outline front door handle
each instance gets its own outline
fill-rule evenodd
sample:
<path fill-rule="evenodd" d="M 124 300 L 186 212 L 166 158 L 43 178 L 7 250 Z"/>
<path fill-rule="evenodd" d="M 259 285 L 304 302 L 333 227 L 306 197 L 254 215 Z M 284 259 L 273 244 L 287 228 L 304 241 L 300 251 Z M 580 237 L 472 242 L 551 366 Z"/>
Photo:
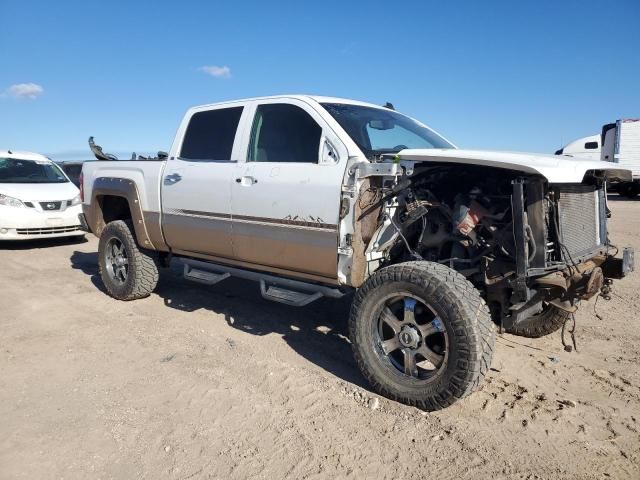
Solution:
<path fill-rule="evenodd" d="M 251 176 L 242 176 L 244 177 L 239 177 L 235 179 L 236 183 L 238 183 L 244 186 L 249 186 L 254 184 L 258 182 L 258 180 Z"/>
<path fill-rule="evenodd" d="M 173 173 L 173 174 L 166 175 L 164 178 L 164 185 L 172 185 L 182 180 L 182 176 L 181 175 L 177 173 Z"/>

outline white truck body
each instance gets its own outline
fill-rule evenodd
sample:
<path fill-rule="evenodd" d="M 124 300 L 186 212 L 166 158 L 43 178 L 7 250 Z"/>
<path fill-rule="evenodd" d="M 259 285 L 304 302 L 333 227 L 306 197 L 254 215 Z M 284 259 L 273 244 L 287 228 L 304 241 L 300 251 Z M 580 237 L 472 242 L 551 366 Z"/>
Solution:
<path fill-rule="evenodd" d="M 147 247 L 168 249 L 179 255 L 205 256 L 236 265 L 262 268 L 279 273 L 294 273 L 299 277 L 348 284 L 350 262 L 346 239 L 354 230 L 353 207 L 345 218 L 339 218 L 340 203 L 350 169 L 360 168 L 355 187 L 366 177 L 383 175 L 385 171 L 392 177 L 400 172 L 393 165 L 376 173 L 379 164 L 370 162 L 359 147 L 322 105 L 329 103 L 364 106 L 385 110 L 381 107 L 356 101 L 326 97 L 292 95 L 251 99 L 200 106 L 189 109 L 179 127 L 167 161 L 108 161 L 86 162 L 83 167 L 85 208 L 92 202 L 92 189 L 97 178 L 116 178 L 120 181 L 130 181 L 135 184 L 147 231 L 163 232 L 149 237 Z M 409 169 L 414 162 L 444 162 L 492 167 L 542 175 L 551 183 L 581 183 L 589 172 L 603 172 L 611 178 L 628 179 L 629 172 L 610 163 L 583 160 L 567 162 L 558 156 L 456 149 L 449 141 L 450 148 L 404 149 L 396 154 Z M 322 128 L 317 163 L 248 161 L 252 126 L 258 105 L 291 104 L 305 112 Z M 215 162 L 182 158 L 181 152 L 189 124 L 196 114 L 234 108 L 242 109 L 229 158 Z"/>
<path fill-rule="evenodd" d="M 92 188 L 97 177 L 109 177 L 132 181 L 136 185 L 147 230 L 162 231 L 162 245 L 181 255 L 203 255 L 235 265 L 256 266 L 280 273 L 293 272 L 304 278 L 329 280 L 347 285 L 350 261 L 337 252 L 348 252 L 345 237 L 353 233 L 353 208 L 345 218 L 339 219 L 341 197 L 349 170 L 360 164 L 359 183 L 363 178 L 382 174 L 362 168 L 362 164 L 379 165 L 369 161 L 355 142 L 321 105 L 329 103 L 364 106 L 384 110 L 378 106 L 350 100 L 313 96 L 294 95 L 260 98 L 200 106 L 189 109 L 178 130 L 167 161 L 148 161 L 86 162 L 83 167 L 85 208 L 92 200 Z M 252 127 L 258 105 L 285 104 L 298 107 L 311 117 L 322 129 L 317 163 L 247 161 Z M 628 172 L 608 163 L 593 161 L 564 161 L 556 156 L 521 153 L 464 150 L 455 148 L 449 141 L 450 149 L 406 149 L 397 153 L 403 162 L 447 162 L 491 167 L 540 174 L 552 183 L 581 183 L 589 172 L 601 171 L 614 178 L 627 178 Z M 213 162 L 181 158 L 181 151 L 188 126 L 195 114 L 231 108 L 242 108 L 229 160 Z M 147 246 L 157 248 L 153 234 Z M 336 254 L 340 268 L 335 271 Z M 389 171 L 391 177 L 399 173 Z"/>
<path fill-rule="evenodd" d="M 513 333 L 536 337 L 559 329 L 575 308 L 575 303 L 609 289 L 610 279 L 620 278 L 633 269 L 633 250 L 624 248 L 622 258 L 614 258 L 607 232 L 606 181 L 630 181 L 631 173 L 611 163 L 522 153 L 462 150 L 421 123 L 386 107 L 335 98 L 294 95 L 243 100 L 191 108 L 184 117 L 169 153 L 152 160 L 117 161 L 90 140 L 91 149 L 100 161 L 83 164 L 83 217 L 87 226 L 99 237 L 100 275 L 108 293 L 119 300 L 133 300 L 150 294 L 157 284 L 160 266 L 176 258 L 183 263 L 185 278 L 212 285 L 232 276 L 259 281 L 263 298 L 301 307 L 323 296 L 336 298 L 355 290 L 349 329 L 357 365 L 379 393 L 430 410 L 444 408 L 473 390 L 489 367 L 495 335 L 493 321 Z"/>

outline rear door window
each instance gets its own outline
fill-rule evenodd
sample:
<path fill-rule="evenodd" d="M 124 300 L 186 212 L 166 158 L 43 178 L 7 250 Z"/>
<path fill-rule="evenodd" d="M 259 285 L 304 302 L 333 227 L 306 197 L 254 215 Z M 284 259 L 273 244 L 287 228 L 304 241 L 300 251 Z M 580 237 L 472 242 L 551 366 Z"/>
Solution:
<path fill-rule="evenodd" d="M 234 142 L 243 107 L 234 107 L 198 112 L 191 117 L 185 134 L 180 155 L 181 158 L 196 161 L 210 161 L 231 160 L 231 156 Z"/>

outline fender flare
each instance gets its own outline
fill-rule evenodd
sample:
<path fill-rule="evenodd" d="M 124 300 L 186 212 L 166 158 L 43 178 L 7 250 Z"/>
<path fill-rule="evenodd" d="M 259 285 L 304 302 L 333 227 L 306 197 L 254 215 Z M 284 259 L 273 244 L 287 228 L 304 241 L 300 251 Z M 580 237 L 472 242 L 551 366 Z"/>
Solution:
<path fill-rule="evenodd" d="M 134 181 L 127 179 L 111 177 L 100 177 L 95 179 L 93 184 L 91 200 L 88 205 L 85 204 L 83 209 L 89 225 L 93 233 L 99 237 L 106 224 L 105 223 L 102 208 L 102 204 L 99 200 L 100 197 L 109 196 L 124 198 L 128 204 L 131 215 L 137 241 L 143 248 L 152 249 L 164 249 L 165 246 L 161 235 L 159 242 L 155 235 L 151 235 L 145 221 L 145 218 L 140 201 L 140 197 L 137 186 Z M 156 238 L 155 243 L 151 238 Z"/>

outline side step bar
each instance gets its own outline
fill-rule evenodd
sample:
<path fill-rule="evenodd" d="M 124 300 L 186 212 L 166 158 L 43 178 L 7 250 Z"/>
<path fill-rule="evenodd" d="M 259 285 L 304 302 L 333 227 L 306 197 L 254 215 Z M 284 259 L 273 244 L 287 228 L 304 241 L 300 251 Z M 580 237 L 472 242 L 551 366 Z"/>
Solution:
<path fill-rule="evenodd" d="M 189 280 L 208 285 L 214 285 L 231 276 L 259 282 L 262 295 L 265 299 L 293 306 L 304 306 L 322 297 L 339 298 L 346 294 L 337 288 L 285 278 L 253 271 L 187 258 L 176 259 L 184 265 L 184 277 Z"/>
<path fill-rule="evenodd" d="M 318 291 L 305 293 L 307 292 L 295 291 L 275 285 L 268 285 L 265 280 L 260 280 L 261 293 L 264 298 L 273 301 L 282 303 L 293 306 L 304 306 L 322 297 L 322 293 Z"/>
<path fill-rule="evenodd" d="M 217 273 L 209 272 L 202 270 L 195 269 L 189 265 L 185 264 L 184 267 L 184 277 L 189 280 L 207 285 L 214 285 L 225 279 L 231 277 L 230 273 Z"/>

